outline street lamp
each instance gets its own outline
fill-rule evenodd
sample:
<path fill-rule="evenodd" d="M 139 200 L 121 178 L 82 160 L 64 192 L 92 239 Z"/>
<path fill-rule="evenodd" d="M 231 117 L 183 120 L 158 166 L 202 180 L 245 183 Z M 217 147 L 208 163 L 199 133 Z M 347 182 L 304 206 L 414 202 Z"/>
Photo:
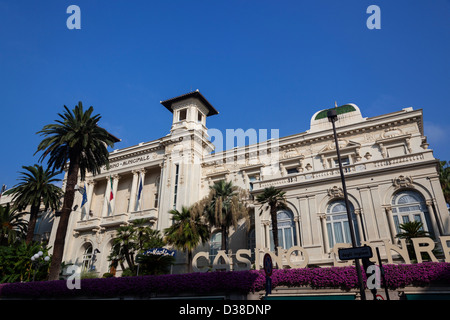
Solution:
<path fill-rule="evenodd" d="M 34 281 L 35 281 L 36 269 L 39 269 L 44 263 L 44 261 L 47 262 L 51 259 L 50 258 L 49 256 L 44 256 L 46 257 L 42 258 L 44 252 L 40 251 L 31 257 L 32 265 L 33 267 L 34 265 L 33 280 Z"/>
<path fill-rule="evenodd" d="M 351 238 L 353 248 L 357 248 L 355 233 L 352 216 L 349 203 L 344 174 L 342 164 L 339 147 L 337 136 L 335 123 L 338 119 L 337 118 L 337 103 L 335 108 L 327 111 L 327 118 L 332 124 L 336 149 L 338 160 L 339 168 L 341 179 L 345 203 Z M 358 280 L 360 288 L 361 299 L 366 301 L 365 291 L 359 260 L 355 258 L 355 267 L 357 272 Z"/>

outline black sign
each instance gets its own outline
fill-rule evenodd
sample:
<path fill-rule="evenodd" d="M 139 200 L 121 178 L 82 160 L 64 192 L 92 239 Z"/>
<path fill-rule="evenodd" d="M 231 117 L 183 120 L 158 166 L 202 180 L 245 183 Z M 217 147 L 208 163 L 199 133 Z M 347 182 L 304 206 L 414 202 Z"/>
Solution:
<path fill-rule="evenodd" d="M 373 256 L 372 251 L 370 246 L 364 246 L 360 247 L 348 248 L 343 248 L 338 250 L 339 259 L 342 260 L 350 260 L 357 259 L 370 258 Z"/>

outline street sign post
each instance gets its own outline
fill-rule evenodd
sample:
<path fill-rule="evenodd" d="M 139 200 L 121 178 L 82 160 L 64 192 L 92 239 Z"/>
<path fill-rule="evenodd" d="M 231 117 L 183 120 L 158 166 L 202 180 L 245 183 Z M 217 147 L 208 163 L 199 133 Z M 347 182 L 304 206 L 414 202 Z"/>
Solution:
<path fill-rule="evenodd" d="M 366 259 L 372 258 L 373 254 L 370 246 L 364 246 L 360 247 L 344 248 L 338 250 L 338 255 L 340 260 L 348 260 L 359 259 L 368 258 Z"/>
<path fill-rule="evenodd" d="M 271 276 L 273 271 L 273 264 L 271 256 L 269 253 L 266 253 L 264 256 L 263 263 L 264 261 L 264 269 L 266 276 Z"/>
<path fill-rule="evenodd" d="M 273 270 L 273 263 L 270 254 L 266 253 L 264 256 L 263 261 L 264 269 L 266 277 L 266 296 L 269 294 L 271 294 L 272 284 L 271 277 Z"/>

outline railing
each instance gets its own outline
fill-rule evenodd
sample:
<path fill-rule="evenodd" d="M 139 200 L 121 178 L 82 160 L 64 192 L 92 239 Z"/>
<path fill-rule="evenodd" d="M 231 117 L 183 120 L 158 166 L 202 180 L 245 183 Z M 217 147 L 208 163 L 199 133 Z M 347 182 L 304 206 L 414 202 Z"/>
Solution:
<path fill-rule="evenodd" d="M 400 164 L 408 162 L 413 162 L 421 160 L 424 160 L 424 154 L 417 154 L 415 155 L 405 156 L 388 159 L 384 159 L 376 162 L 374 163 L 375 167 L 384 167 L 393 165 L 398 164 Z"/>
<path fill-rule="evenodd" d="M 346 175 L 350 175 L 369 170 L 402 165 L 403 164 L 422 161 L 428 159 L 432 159 L 432 154 L 429 152 L 423 152 L 421 153 L 413 154 L 371 161 L 344 166 L 343 170 Z M 272 186 L 281 186 L 293 184 L 305 181 L 305 182 L 317 179 L 324 179 L 332 177 L 338 177 L 340 173 L 338 168 L 331 168 L 317 171 L 313 171 L 304 173 L 292 174 L 283 177 L 253 182 L 253 190 L 261 189 Z"/>
<path fill-rule="evenodd" d="M 77 221 L 76 226 L 74 230 L 77 231 L 86 231 L 91 230 L 97 227 L 99 227 L 101 218 L 92 218 L 88 220 L 81 220 Z"/>
<path fill-rule="evenodd" d="M 131 212 L 130 216 L 130 220 L 145 219 L 152 219 L 156 220 L 158 215 L 158 211 L 157 208 L 153 208 L 149 209 L 143 210 L 132 212 Z"/>
<path fill-rule="evenodd" d="M 110 227 L 119 225 L 126 224 L 130 221 L 140 219 L 145 219 L 156 220 L 158 215 L 158 211 L 155 207 L 151 209 L 141 210 L 129 213 L 118 213 L 105 217 L 99 217 L 91 218 L 87 220 L 81 220 L 77 221 L 74 231 L 78 232 L 83 231 L 87 231 L 92 230 L 98 228 Z"/>
<path fill-rule="evenodd" d="M 119 214 L 114 214 L 110 216 L 104 217 L 102 217 L 101 226 L 102 227 L 109 227 L 123 224 L 127 223 L 129 216 L 129 214 L 127 213 L 121 213 Z"/>

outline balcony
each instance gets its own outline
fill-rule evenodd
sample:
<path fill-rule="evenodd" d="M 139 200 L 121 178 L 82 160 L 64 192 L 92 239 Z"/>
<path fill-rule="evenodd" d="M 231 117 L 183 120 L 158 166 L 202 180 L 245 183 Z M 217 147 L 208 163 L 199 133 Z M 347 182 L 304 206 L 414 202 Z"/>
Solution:
<path fill-rule="evenodd" d="M 139 219 L 146 219 L 153 220 L 157 220 L 158 215 L 158 211 L 157 208 L 153 208 L 149 209 L 137 211 L 130 213 L 130 217 L 129 220 L 131 221 Z"/>
<path fill-rule="evenodd" d="M 92 218 L 88 220 L 81 220 L 77 221 L 74 231 L 79 232 L 86 231 L 90 231 L 94 229 L 99 227 L 100 223 L 100 218 Z"/>
<path fill-rule="evenodd" d="M 375 160 L 357 163 L 343 167 L 344 174 L 349 176 L 360 173 L 370 171 L 385 170 L 386 168 L 401 167 L 399 166 L 409 165 L 427 160 L 433 160 L 432 153 L 427 150 L 424 152 L 383 159 L 379 159 Z M 306 182 L 318 181 L 340 176 L 339 168 L 332 168 L 328 169 L 300 173 L 298 174 L 293 174 L 283 177 L 253 182 L 253 191 L 263 189 L 267 187 L 273 186 L 275 187 L 293 185 L 299 183 Z"/>
<path fill-rule="evenodd" d="M 118 226 L 127 224 L 129 218 L 129 214 L 127 213 L 120 213 L 118 214 L 114 214 L 110 216 L 104 217 L 103 216 L 101 222 L 100 226 L 103 228 Z"/>

